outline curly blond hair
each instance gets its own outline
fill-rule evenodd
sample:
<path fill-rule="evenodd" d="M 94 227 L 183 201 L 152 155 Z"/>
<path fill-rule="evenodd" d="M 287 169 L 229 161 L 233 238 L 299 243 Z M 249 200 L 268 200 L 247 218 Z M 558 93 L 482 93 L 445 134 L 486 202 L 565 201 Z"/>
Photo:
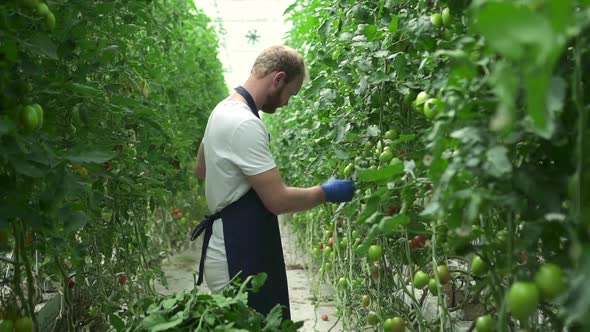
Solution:
<path fill-rule="evenodd" d="M 283 45 L 275 45 L 266 49 L 257 57 L 251 70 L 252 74 L 259 78 L 263 77 L 274 71 L 284 71 L 286 74 L 286 82 L 288 83 L 299 76 L 305 78 L 306 72 L 303 58 L 297 51 L 290 47 Z"/>

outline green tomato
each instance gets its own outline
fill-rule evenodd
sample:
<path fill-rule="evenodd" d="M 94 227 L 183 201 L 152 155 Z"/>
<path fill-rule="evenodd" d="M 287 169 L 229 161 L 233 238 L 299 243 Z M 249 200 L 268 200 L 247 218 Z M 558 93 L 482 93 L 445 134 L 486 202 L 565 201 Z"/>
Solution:
<path fill-rule="evenodd" d="M 31 332 L 33 331 L 33 327 L 32 320 L 28 317 L 19 317 L 15 322 L 14 326 L 15 332 Z"/>
<path fill-rule="evenodd" d="M 441 15 L 443 25 L 448 26 L 450 26 L 452 22 L 452 17 L 450 13 L 450 9 L 447 7 L 448 8 L 444 8 Z"/>
<path fill-rule="evenodd" d="M 326 238 L 329 238 L 333 236 L 333 231 L 331 230 L 325 230 L 324 234 Z"/>
<path fill-rule="evenodd" d="M 424 115 L 425 115 L 427 119 L 432 120 L 438 113 L 442 107 L 442 105 L 441 101 L 437 98 L 429 98 L 424 104 L 423 109 Z"/>
<path fill-rule="evenodd" d="M 441 265 L 437 266 L 436 272 L 440 281 L 441 284 L 447 284 L 450 280 L 450 273 L 447 266 L 443 264 L 444 265 Z"/>
<path fill-rule="evenodd" d="M 413 283 L 415 288 L 420 289 L 422 289 L 428 285 L 430 277 L 429 278 L 428 274 L 423 271 L 420 270 L 415 273 Z"/>
<path fill-rule="evenodd" d="M 435 13 L 430 16 L 430 20 L 433 26 L 436 27 L 440 27 L 442 24 L 443 23 L 442 16 L 440 13 Z"/>
<path fill-rule="evenodd" d="M 403 318 L 399 317 L 393 317 L 395 318 L 390 318 L 385 321 L 383 325 L 384 331 L 387 332 L 401 332 L 405 331 L 405 322 Z"/>
<path fill-rule="evenodd" d="M 370 300 L 370 296 L 368 295 L 363 295 L 361 300 L 362 304 L 364 307 L 368 307 L 369 306 L 371 301 Z"/>
<path fill-rule="evenodd" d="M 0 332 L 13 332 L 14 330 L 14 324 L 12 320 L 0 320 Z"/>
<path fill-rule="evenodd" d="M 382 247 L 378 245 L 371 245 L 368 250 L 368 257 L 370 261 L 377 261 L 382 257 L 383 253 Z"/>
<path fill-rule="evenodd" d="M 416 97 L 414 104 L 415 108 L 418 110 L 422 110 L 422 107 L 424 103 L 428 98 L 429 100 L 429 96 L 425 91 L 421 91 Z"/>
<path fill-rule="evenodd" d="M 475 256 L 471 264 L 471 271 L 474 276 L 481 276 L 487 273 L 489 269 L 488 265 L 484 262 L 480 256 Z"/>
<path fill-rule="evenodd" d="M 345 176 L 351 173 L 354 169 L 354 165 L 355 164 L 351 163 L 349 164 L 345 167 L 343 171 L 343 175 L 345 175 Z"/>
<path fill-rule="evenodd" d="M 536 309 L 539 302 L 539 291 L 536 285 L 530 282 L 515 282 L 510 289 L 507 296 L 507 302 L 509 310 L 515 319 L 523 320 L 527 319 Z"/>
<path fill-rule="evenodd" d="M 34 130 L 38 128 L 39 124 L 39 120 L 37 115 L 37 111 L 34 107 L 29 105 L 29 106 L 24 107 L 22 111 L 21 112 L 21 124 L 24 129 L 24 132 L 28 134 L 33 132 Z"/>
<path fill-rule="evenodd" d="M 320 249 L 316 247 L 317 248 L 313 248 L 312 252 L 315 257 L 319 257 L 321 253 L 321 250 Z"/>
<path fill-rule="evenodd" d="M 548 263 L 541 266 L 535 275 L 535 283 L 539 290 L 542 296 L 547 299 L 553 299 L 558 295 L 563 292 L 566 287 L 565 281 L 564 274 L 561 268 L 555 264 L 551 263 Z"/>
<path fill-rule="evenodd" d="M 379 159 L 382 163 L 386 163 L 393 159 L 393 153 L 390 151 L 388 150 L 383 152 L 379 155 Z"/>
<path fill-rule="evenodd" d="M 391 129 L 384 134 L 384 138 L 387 139 L 393 140 L 397 138 L 398 136 L 397 130 Z"/>
<path fill-rule="evenodd" d="M 43 113 L 43 108 L 38 104 L 33 104 L 34 109 L 35 109 L 38 120 L 38 125 L 36 129 L 40 129 L 43 125 L 44 114 Z"/>
<path fill-rule="evenodd" d="M 51 12 L 48 7 L 45 3 L 39 3 L 36 8 L 37 12 L 38 15 L 42 16 L 46 16 Z"/>
<path fill-rule="evenodd" d="M 342 250 L 345 250 L 347 248 L 348 244 L 348 240 L 345 236 L 344 238 L 342 238 L 339 244 L 339 248 Z"/>
<path fill-rule="evenodd" d="M 477 318 L 476 323 L 476 331 L 479 332 L 490 332 L 494 331 L 494 324 L 495 326 L 493 319 L 490 315 L 485 315 Z"/>
<path fill-rule="evenodd" d="M 333 268 L 332 263 L 328 262 L 326 263 L 325 263 L 324 267 L 324 271 L 328 271 L 326 272 L 332 271 Z"/>
<path fill-rule="evenodd" d="M 369 324 L 373 326 L 378 324 L 379 323 L 379 319 L 375 312 L 369 312 L 368 317 L 367 315 L 367 320 Z"/>
<path fill-rule="evenodd" d="M 55 28 L 56 23 L 56 19 L 53 13 L 51 12 L 50 12 L 45 16 L 46 22 L 46 24 L 49 31 L 53 31 Z"/>
<path fill-rule="evenodd" d="M 342 288 L 346 287 L 348 284 L 348 280 L 346 278 L 342 277 L 340 278 L 339 278 L 338 282 L 338 286 Z"/>
<path fill-rule="evenodd" d="M 437 296 L 439 292 L 440 286 L 434 278 L 430 278 L 428 282 L 428 287 L 432 295 Z"/>
<path fill-rule="evenodd" d="M 323 251 L 324 255 L 326 256 L 330 256 L 332 252 L 332 248 L 328 246 L 329 247 L 326 247 Z"/>
<path fill-rule="evenodd" d="M 399 158 L 395 157 L 391 159 L 389 164 L 391 165 L 395 165 L 403 163 L 402 162 Z"/>

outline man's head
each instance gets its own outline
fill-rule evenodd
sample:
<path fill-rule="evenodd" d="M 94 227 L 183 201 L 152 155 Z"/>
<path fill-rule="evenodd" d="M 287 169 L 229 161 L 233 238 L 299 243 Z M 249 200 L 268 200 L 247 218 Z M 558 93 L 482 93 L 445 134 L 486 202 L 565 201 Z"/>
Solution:
<path fill-rule="evenodd" d="M 295 50 L 287 46 L 281 45 L 277 45 L 266 49 L 258 56 L 251 70 L 251 77 L 259 81 L 263 81 L 266 87 L 266 95 L 265 102 L 262 106 L 261 110 L 267 113 L 274 113 L 277 108 L 287 105 L 289 98 L 299 92 L 305 76 L 305 67 L 303 57 Z"/>

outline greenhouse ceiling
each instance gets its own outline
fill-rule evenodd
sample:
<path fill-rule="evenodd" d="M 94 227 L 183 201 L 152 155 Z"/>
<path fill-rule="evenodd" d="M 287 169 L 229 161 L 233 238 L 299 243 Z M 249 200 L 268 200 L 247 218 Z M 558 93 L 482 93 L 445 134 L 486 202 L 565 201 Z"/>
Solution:
<path fill-rule="evenodd" d="M 267 1 L 245 0 L 209 0 L 199 1 L 195 0 L 196 6 L 204 11 L 212 20 L 219 34 L 220 43 L 219 56 L 223 64 L 226 83 L 230 88 L 243 83 L 248 76 L 251 67 L 258 53 L 263 49 L 271 45 L 283 43 L 283 38 L 289 27 L 283 15 L 285 9 L 292 4 L 295 0 L 277 0 Z"/>

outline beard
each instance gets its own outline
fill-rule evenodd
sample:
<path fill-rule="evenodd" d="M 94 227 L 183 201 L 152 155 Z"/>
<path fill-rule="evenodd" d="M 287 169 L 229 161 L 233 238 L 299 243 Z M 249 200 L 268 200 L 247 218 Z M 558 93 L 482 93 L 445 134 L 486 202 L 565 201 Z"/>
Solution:
<path fill-rule="evenodd" d="M 281 96 L 283 91 L 283 89 L 276 91 L 268 96 L 266 102 L 263 106 L 261 110 L 266 113 L 270 113 L 271 114 L 276 112 L 276 109 L 282 106 L 282 100 Z"/>

